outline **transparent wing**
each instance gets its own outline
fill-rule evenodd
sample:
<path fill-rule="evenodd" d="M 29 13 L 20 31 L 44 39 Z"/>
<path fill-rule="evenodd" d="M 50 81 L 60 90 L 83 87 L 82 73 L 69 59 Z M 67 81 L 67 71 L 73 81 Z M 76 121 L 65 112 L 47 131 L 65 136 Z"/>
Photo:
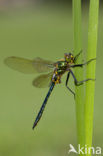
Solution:
<path fill-rule="evenodd" d="M 11 56 L 13 57 L 9 57 L 4 60 L 4 63 L 9 67 L 20 72 L 28 74 L 35 73 L 40 72 L 38 73 L 45 72 L 52 70 L 54 67 L 53 62 L 39 58 L 36 58 L 33 60 L 26 59 L 18 57 Z"/>
<path fill-rule="evenodd" d="M 41 73 L 39 72 L 45 72 L 46 71 L 47 72 L 51 70 L 53 70 L 54 66 L 54 62 L 48 60 L 44 60 L 44 59 L 37 57 L 39 58 L 35 58 L 33 61 L 33 65 L 37 71 L 37 72 Z"/>
<path fill-rule="evenodd" d="M 35 78 L 32 83 L 33 85 L 34 86 L 39 88 L 43 88 L 51 86 L 50 85 L 51 80 L 53 73 L 53 72 L 50 73 L 41 75 Z"/>

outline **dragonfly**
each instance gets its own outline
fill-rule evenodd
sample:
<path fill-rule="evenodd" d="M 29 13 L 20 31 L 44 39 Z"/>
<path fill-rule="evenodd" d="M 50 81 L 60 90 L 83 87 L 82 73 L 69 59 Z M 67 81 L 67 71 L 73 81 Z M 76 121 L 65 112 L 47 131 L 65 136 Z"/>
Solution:
<path fill-rule="evenodd" d="M 61 83 L 61 79 L 62 75 L 66 73 L 67 71 L 67 76 L 66 80 L 65 85 L 67 88 L 74 96 L 75 98 L 75 94 L 72 90 L 68 85 L 69 79 L 71 74 L 74 80 L 74 84 L 77 86 L 79 86 L 86 82 L 90 80 L 95 80 L 90 78 L 80 81 L 78 81 L 74 74 L 72 70 L 73 68 L 82 67 L 87 64 L 96 59 L 91 59 L 88 61 L 84 63 L 78 64 L 76 63 L 78 58 L 82 51 L 81 51 L 75 56 L 71 53 L 66 53 L 64 54 L 64 58 L 59 60 L 56 62 L 51 61 L 43 59 L 38 57 L 32 60 L 18 57 L 13 56 L 11 57 L 6 58 L 4 61 L 5 64 L 12 69 L 26 74 L 41 73 L 41 74 L 34 79 L 32 83 L 33 85 L 34 86 L 40 88 L 49 87 L 49 90 L 39 111 L 35 120 L 32 128 L 34 129 L 38 123 L 41 118 L 48 100 L 54 88 L 54 86 Z M 46 72 L 48 73 L 45 73 Z"/>

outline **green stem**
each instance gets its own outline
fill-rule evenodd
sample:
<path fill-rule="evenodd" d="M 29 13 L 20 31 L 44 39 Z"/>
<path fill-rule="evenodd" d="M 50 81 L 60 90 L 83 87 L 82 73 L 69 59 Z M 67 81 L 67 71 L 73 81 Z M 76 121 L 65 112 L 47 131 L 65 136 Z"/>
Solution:
<path fill-rule="evenodd" d="M 75 88 L 76 95 L 75 99 L 76 105 L 76 112 L 77 128 L 77 134 L 78 144 L 79 144 L 83 147 L 85 143 L 85 138 L 84 134 L 85 136 L 84 114 L 84 85 L 82 85 L 80 86 Z M 76 55 L 81 51 L 82 47 L 82 38 L 81 21 L 81 0 L 73 0 L 73 14 L 74 30 L 74 55 Z M 83 69 L 77 68 L 76 67 L 75 74 L 75 75 L 78 81 L 83 80 Z M 78 59 L 78 62 L 76 63 L 82 63 L 82 54 L 81 54 Z"/>
<path fill-rule="evenodd" d="M 89 60 L 93 58 L 96 58 L 97 39 L 98 22 L 98 16 L 99 4 L 99 0 L 90 0 L 89 16 L 89 20 L 88 37 L 88 45 L 87 56 L 87 60 Z M 89 146 L 87 147 L 91 147 L 92 143 L 92 137 L 93 121 L 93 117 L 94 101 L 95 84 L 95 81 L 88 81 L 90 82 L 86 83 L 86 89 L 85 106 L 85 144 Z M 87 71 L 86 78 L 94 78 L 95 80 L 95 75 L 96 61 L 94 61 L 90 63 L 87 67 Z M 88 153 L 87 156 L 91 156 L 92 155 Z"/>

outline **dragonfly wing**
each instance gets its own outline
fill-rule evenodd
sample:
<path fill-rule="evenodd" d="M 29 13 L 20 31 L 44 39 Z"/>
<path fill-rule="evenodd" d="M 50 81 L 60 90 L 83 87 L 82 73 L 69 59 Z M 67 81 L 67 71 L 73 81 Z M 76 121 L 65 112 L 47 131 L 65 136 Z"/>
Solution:
<path fill-rule="evenodd" d="M 6 65 L 12 69 L 16 70 L 23 73 L 32 73 L 36 72 L 35 68 L 33 68 L 32 61 L 32 60 L 22 58 L 18 57 L 15 57 L 14 56 L 6 58 L 4 62 L 5 62 Z"/>
<path fill-rule="evenodd" d="M 44 74 L 39 76 L 34 79 L 32 84 L 34 84 L 32 85 L 38 88 L 42 88 L 49 87 L 51 82 L 51 77 L 52 79 L 53 72 L 50 73 L 46 74 Z"/>
<path fill-rule="evenodd" d="M 45 72 L 46 71 L 47 72 L 53 69 L 54 67 L 54 62 L 46 60 L 43 59 L 38 57 L 39 58 L 35 58 L 33 61 L 33 65 L 34 67 L 37 71 L 37 72 L 41 73 L 39 72 Z"/>
<path fill-rule="evenodd" d="M 9 67 L 20 72 L 27 74 L 35 73 L 40 72 L 38 73 L 42 72 L 46 72 L 49 71 L 54 67 L 52 63 L 51 62 L 51 61 L 44 60 L 39 58 L 35 58 L 34 60 L 25 59 L 23 58 L 17 57 L 11 56 L 13 57 L 9 57 L 4 60 L 4 63 Z"/>

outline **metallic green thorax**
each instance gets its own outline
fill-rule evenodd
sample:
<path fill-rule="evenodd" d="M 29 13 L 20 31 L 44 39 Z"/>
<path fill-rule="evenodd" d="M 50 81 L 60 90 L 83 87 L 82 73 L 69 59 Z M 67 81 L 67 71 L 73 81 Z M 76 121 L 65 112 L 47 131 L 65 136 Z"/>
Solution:
<path fill-rule="evenodd" d="M 69 67 L 70 69 L 70 64 L 74 64 L 74 56 L 70 53 L 68 54 L 64 54 L 64 59 L 58 61 L 58 63 L 57 61 L 55 65 L 56 69 L 56 70 L 59 75 L 65 73 L 66 72 Z"/>
<path fill-rule="evenodd" d="M 58 74 L 61 74 L 65 72 L 63 71 L 65 71 L 67 67 L 67 63 L 64 59 L 64 61 L 58 61 L 57 63 L 58 65 L 57 70 Z"/>

